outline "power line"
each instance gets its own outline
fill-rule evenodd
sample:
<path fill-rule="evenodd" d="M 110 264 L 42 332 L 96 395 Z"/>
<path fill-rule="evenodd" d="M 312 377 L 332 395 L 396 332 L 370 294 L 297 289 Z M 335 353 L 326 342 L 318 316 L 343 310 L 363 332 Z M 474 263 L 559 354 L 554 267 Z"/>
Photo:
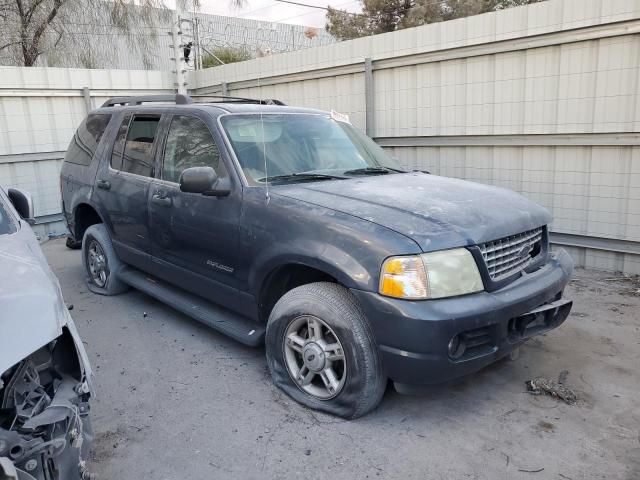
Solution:
<path fill-rule="evenodd" d="M 289 20 L 310 15 L 314 12 L 308 12 L 300 14 L 278 19 L 273 21 L 275 23 L 283 22 Z M 331 8 L 335 9 L 339 9 L 340 7 L 361 1 L 359 0 L 350 0 L 350 1 L 342 3 Z M 348 15 L 359 16 L 363 16 L 366 14 L 355 12 L 349 12 L 345 11 L 341 12 Z M 328 7 L 321 7 L 325 10 L 328 11 Z M 281 0 L 273 0 L 277 2 Z"/>
<path fill-rule="evenodd" d="M 328 12 L 330 7 L 326 7 L 302 3 L 291 0 L 273 0 L 276 2 L 285 3 L 302 7 L 317 9 L 323 10 Z M 308 15 L 311 13 L 306 13 L 278 20 L 275 22 L 280 22 L 281 21 L 299 17 Z M 362 13 L 343 11 L 342 13 L 347 15 L 356 16 L 360 16 L 365 15 Z M 355 2 L 351 1 L 330 8 L 337 9 L 344 5 L 346 5 Z"/>
<path fill-rule="evenodd" d="M 274 4 L 269 4 L 265 6 L 252 10 L 246 12 L 242 12 L 238 13 L 237 18 L 246 18 L 247 15 L 256 14 L 254 13 L 276 7 L 276 3 L 287 3 L 298 6 L 326 10 L 324 11 L 328 11 L 328 7 L 323 7 L 295 2 L 291 1 L 279 0 L 273 0 Z M 356 3 L 360 2 L 362 0 L 351 0 L 339 4 L 331 8 L 337 9 L 349 4 Z M 284 20 L 305 16 L 312 13 L 303 13 L 305 14 L 294 15 L 296 16 L 286 17 Z M 282 21 L 282 20 L 276 20 L 275 23 Z M 351 14 L 352 12 L 346 12 Z M 353 14 L 358 14 L 353 12 Z"/>
<path fill-rule="evenodd" d="M 280 3 L 285 3 L 303 7 L 319 9 L 323 10 L 328 11 L 328 7 L 325 7 L 321 6 L 302 3 L 297 2 L 290 0 L 273 0 Z"/>

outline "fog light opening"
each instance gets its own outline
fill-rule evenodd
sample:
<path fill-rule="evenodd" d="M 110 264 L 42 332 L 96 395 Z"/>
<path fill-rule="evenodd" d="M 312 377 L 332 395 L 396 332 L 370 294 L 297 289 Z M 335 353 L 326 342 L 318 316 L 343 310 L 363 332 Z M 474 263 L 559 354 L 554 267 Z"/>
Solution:
<path fill-rule="evenodd" d="M 450 357 L 455 360 L 461 358 L 464 354 L 466 349 L 466 345 L 464 339 L 462 339 L 460 335 L 453 336 L 448 345 L 448 353 Z"/>

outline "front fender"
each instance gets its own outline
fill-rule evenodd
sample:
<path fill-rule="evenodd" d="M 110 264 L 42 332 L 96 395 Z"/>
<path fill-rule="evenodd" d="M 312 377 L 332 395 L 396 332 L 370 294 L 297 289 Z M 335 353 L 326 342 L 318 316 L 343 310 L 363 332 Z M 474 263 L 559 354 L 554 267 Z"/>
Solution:
<path fill-rule="evenodd" d="M 302 265 L 316 269 L 334 278 L 345 287 L 368 290 L 373 280 L 370 273 L 365 266 L 357 259 L 333 245 L 328 244 L 317 241 L 304 241 L 304 251 L 273 251 L 281 249 L 266 249 L 261 252 L 255 263 L 256 268 L 252 269 L 249 278 L 250 289 L 257 294 L 261 289 L 270 274 L 275 270 L 286 265 Z"/>
<path fill-rule="evenodd" d="M 246 275 L 249 291 L 258 297 L 264 282 L 272 271 L 285 265 L 298 264 L 314 268 L 334 278 L 345 287 L 368 291 L 377 291 L 380 270 L 383 260 L 390 255 L 421 253 L 420 248 L 413 240 L 383 226 L 367 220 L 272 192 L 270 201 L 266 205 L 260 189 L 247 189 L 244 196 L 243 223 L 240 239 L 250 261 L 246 265 Z"/>

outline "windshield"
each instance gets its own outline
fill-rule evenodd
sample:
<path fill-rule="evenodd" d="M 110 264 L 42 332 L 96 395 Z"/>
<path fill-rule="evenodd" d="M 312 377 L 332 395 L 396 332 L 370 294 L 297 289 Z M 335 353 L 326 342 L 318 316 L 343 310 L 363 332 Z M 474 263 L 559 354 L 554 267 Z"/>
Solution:
<path fill-rule="evenodd" d="M 5 197 L 0 193 L 0 235 L 16 233 L 16 226 L 11 216 L 9 215 L 8 210 L 5 204 Z"/>
<path fill-rule="evenodd" d="M 221 117 L 221 123 L 231 143 L 240 164 L 249 182 L 254 185 L 266 184 L 267 171 L 270 182 L 285 181 L 302 181 L 313 179 L 325 180 L 335 178 L 344 178 L 364 174 L 384 174 L 402 171 L 398 163 L 387 155 L 374 141 L 349 124 L 333 120 L 328 115 L 306 114 L 234 114 Z"/>

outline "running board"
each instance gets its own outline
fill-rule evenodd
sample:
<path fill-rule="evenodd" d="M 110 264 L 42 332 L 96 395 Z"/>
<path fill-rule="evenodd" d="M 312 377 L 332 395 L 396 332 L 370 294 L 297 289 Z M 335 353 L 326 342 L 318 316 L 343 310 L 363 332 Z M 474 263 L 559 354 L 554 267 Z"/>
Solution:
<path fill-rule="evenodd" d="M 117 276 L 120 280 L 134 288 L 139 290 L 206 325 L 211 327 L 246 345 L 254 347 L 264 343 L 265 328 L 246 318 L 207 301 L 200 297 L 187 292 L 168 283 L 129 267 L 125 267 Z"/>

